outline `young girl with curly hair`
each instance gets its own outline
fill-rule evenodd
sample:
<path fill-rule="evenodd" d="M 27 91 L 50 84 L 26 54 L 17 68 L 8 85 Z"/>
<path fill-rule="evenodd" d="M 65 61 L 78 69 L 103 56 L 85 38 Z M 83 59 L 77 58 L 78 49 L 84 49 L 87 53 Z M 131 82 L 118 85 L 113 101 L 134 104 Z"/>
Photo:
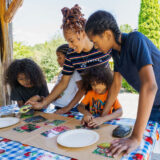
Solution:
<path fill-rule="evenodd" d="M 92 42 L 91 42 L 86 34 L 84 29 L 86 20 L 84 18 L 82 13 L 81 12 L 81 8 L 77 5 L 76 5 L 70 9 L 66 7 L 62 9 L 63 18 L 63 22 L 62 27 L 64 36 L 69 45 L 70 49 L 68 51 L 64 64 L 62 73 L 63 75 L 60 82 L 55 86 L 50 95 L 45 98 L 41 103 L 32 103 L 34 107 L 40 109 L 47 105 L 56 99 L 65 89 L 68 86 L 71 76 L 75 70 L 81 74 L 82 72 L 88 68 L 89 68 L 103 64 L 108 65 L 108 62 L 110 58 L 109 52 L 105 54 L 101 52 L 94 47 Z M 67 112 L 75 106 L 82 97 L 84 93 L 80 88 L 79 90 L 71 102 L 65 107 L 61 110 L 61 113 L 65 113 Z"/>
<path fill-rule="evenodd" d="M 18 106 L 20 107 L 26 103 L 28 101 L 40 101 L 49 94 L 48 89 L 45 78 L 40 68 L 35 62 L 30 59 L 25 58 L 23 59 L 19 59 L 15 60 L 11 63 L 6 71 L 5 76 L 5 82 L 10 85 L 11 89 L 11 100 L 16 101 L 17 101 Z"/>
<path fill-rule="evenodd" d="M 83 119 L 82 120 L 82 124 L 87 124 L 87 126 L 95 128 L 96 127 L 100 125 L 109 120 L 114 119 L 121 116 L 122 114 L 122 109 L 118 99 L 116 99 L 110 109 L 108 114 L 104 116 L 101 116 L 103 110 L 105 105 L 106 100 L 108 95 L 108 91 L 110 87 L 113 80 L 113 76 L 111 72 L 107 69 L 102 66 L 98 66 L 98 67 L 91 68 L 86 70 L 82 75 L 82 88 L 87 92 L 85 96 L 78 107 L 79 112 L 83 113 L 84 115 Z"/>

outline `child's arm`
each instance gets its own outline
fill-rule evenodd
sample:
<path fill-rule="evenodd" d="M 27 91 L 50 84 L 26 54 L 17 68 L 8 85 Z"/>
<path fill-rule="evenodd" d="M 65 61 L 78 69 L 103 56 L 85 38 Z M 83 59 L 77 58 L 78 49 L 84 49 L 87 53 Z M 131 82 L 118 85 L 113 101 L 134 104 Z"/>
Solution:
<path fill-rule="evenodd" d="M 42 102 L 33 102 L 29 103 L 33 106 L 33 109 L 41 109 L 46 107 L 44 106 L 46 106 L 56 99 L 67 87 L 71 77 L 71 75 L 63 75 L 61 81 L 56 85 L 48 96 L 44 98 Z"/>
<path fill-rule="evenodd" d="M 61 109 L 58 110 L 54 113 L 63 114 L 69 111 L 80 101 L 84 94 L 84 92 L 81 88 L 81 81 L 77 81 L 76 83 L 78 87 L 78 90 L 76 94 L 70 103 L 66 106 Z"/>
<path fill-rule="evenodd" d="M 121 87 L 122 77 L 120 73 L 118 72 L 114 72 L 114 76 L 112 84 L 110 89 L 109 90 L 105 106 L 103 110 L 102 115 L 103 116 L 107 115 L 115 101 L 117 97 Z"/>
<path fill-rule="evenodd" d="M 104 116 L 102 117 L 98 117 L 91 120 L 88 124 L 90 127 L 94 127 L 94 128 L 102 124 L 107 121 L 118 118 L 118 117 L 122 116 L 122 112 L 123 114 L 122 109 L 123 108 L 120 108 L 118 109 L 112 113 Z"/>
<path fill-rule="evenodd" d="M 87 110 L 85 109 L 85 105 L 82 103 L 80 103 L 78 107 L 78 111 L 81 112 L 84 116 L 81 122 L 83 124 L 85 124 L 85 121 L 87 123 L 91 121 L 93 118 L 92 114 Z"/>

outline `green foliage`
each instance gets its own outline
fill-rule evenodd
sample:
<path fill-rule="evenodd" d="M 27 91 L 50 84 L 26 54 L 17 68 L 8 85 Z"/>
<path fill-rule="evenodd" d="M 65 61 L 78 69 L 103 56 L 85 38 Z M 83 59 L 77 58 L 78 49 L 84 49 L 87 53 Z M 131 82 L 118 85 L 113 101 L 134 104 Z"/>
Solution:
<path fill-rule="evenodd" d="M 142 0 L 141 3 L 141 7 L 139 17 L 139 26 L 138 31 L 139 31 L 145 35 L 160 49 L 160 5 L 159 0 Z"/>
<path fill-rule="evenodd" d="M 129 92 L 133 93 L 137 93 L 137 92 L 133 87 L 129 85 L 125 79 L 123 77 L 122 82 L 122 87 L 124 88 Z"/>
<path fill-rule="evenodd" d="M 58 36 L 57 37 L 48 42 L 46 42 L 42 44 L 37 44 L 32 47 L 30 46 L 24 45 L 20 42 L 14 42 L 14 53 L 13 55 L 14 59 L 27 58 L 31 58 L 39 64 L 43 71 L 45 75 L 48 82 L 52 80 L 54 77 L 59 71 L 59 67 L 57 61 L 56 50 L 59 45 L 66 43 L 62 37 Z"/>
<path fill-rule="evenodd" d="M 31 47 L 29 46 L 22 45 L 24 44 L 21 42 L 14 42 L 13 45 L 13 55 L 14 59 L 29 58 L 34 56 L 34 54 L 31 50 Z"/>
<path fill-rule="evenodd" d="M 45 42 L 44 44 L 34 46 L 34 50 L 37 56 L 36 57 L 36 61 L 39 63 L 43 70 L 46 75 L 47 81 L 51 81 L 55 75 L 59 72 L 59 67 L 57 61 L 56 50 L 58 46 L 64 43 L 65 43 L 64 39 L 60 37 L 56 38 L 58 39 L 54 39 L 49 42 Z M 39 56 L 40 55 L 42 56 Z"/>
<path fill-rule="evenodd" d="M 121 32 L 124 33 L 128 33 L 133 31 L 132 27 L 130 25 L 126 24 L 122 25 L 120 27 Z"/>

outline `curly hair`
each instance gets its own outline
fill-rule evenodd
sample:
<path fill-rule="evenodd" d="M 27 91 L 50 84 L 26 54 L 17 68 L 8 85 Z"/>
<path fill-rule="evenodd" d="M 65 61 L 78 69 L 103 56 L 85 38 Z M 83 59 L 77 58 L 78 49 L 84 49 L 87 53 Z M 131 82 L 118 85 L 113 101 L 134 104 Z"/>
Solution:
<path fill-rule="evenodd" d="M 63 15 L 63 22 L 61 28 L 65 29 L 69 29 L 73 30 L 77 33 L 82 32 L 80 31 L 84 31 L 86 21 L 84 17 L 82 16 L 85 16 L 81 13 L 81 9 L 78 5 L 77 3 L 75 6 L 70 9 L 66 7 L 65 7 L 61 10 Z"/>
<path fill-rule="evenodd" d="M 87 92 L 87 91 L 92 90 L 91 84 L 95 82 L 97 83 L 101 83 L 106 85 L 107 89 L 109 89 L 112 83 L 113 79 L 113 74 L 109 67 L 106 67 L 103 65 L 99 66 L 98 66 L 90 68 L 84 71 L 82 75 L 82 89 Z"/>
<path fill-rule="evenodd" d="M 42 71 L 38 65 L 32 60 L 27 58 L 23 58 L 25 59 L 19 59 L 15 60 L 10 64 L 5 73 L 4 79 L 5 77 L 5 83 L 10 85 L 12 89 L 20 85 L 17 80 L 18 74 L 22 74 L 21 73 L 25 74 L 26 77 L 30 79 L 31 83 L 34 87 L 41 87 L 46 85 L 46 81 Z"/>
<path fill-rule="evenodd" d="M 94 35 L 99 35 L 103 33 L 107 30 L 111 30 L 113 32 L 115 39 L 116 43 L 120 45 L 119 39 L 121 32 L 115 19 L 112 14 L 106 11 L 100 10 L 98 11 L 97 11 L 90 16 L 87 21 L 85 27 L 85 31 L 89 36 L 89 34 Z"/>
<path fill-rule="evenodd" d="M 69 48 L 69 45 L 67 44 L 63 44 L 59 46 L 56 50 L 56 52 L 59 52 L 65 55 L 66 56 L 68 52 Z"/>

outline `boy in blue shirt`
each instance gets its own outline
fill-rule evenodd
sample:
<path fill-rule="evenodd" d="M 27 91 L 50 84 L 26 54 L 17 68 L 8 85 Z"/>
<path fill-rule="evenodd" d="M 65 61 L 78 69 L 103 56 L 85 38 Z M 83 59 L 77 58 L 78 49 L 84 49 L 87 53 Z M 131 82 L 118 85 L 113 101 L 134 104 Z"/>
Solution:
<path fill-rule="evenodd" d="M 114 79 L 111 86 L 106 103 L 105 108 L 103 111 L 102 116 L 105 116 L 108 112 L 114 101 L 121 87 L 122 76 L 126 79 L 129 84 L 139 92 L 139 100 L 137 117 L 135 125 L 132 134 L 129 138 L 125 138 L 113 141 L 111 146 L 108 151 L 108 155 L 116 156 L 123 152 L 127 154 L 137 148 L 141 141 L 147 122 L 149 119 L 160 123 L 160 52 L 150 40 L 142 34 L 138 32 L 134 32 L 127 34 L 123 34 L 121 33 L 116 21 L 112 15 L 108 12 L 104 11 L 97 11 L 90 16 L 86 24 L 85 30 L 90 39 L 94 44 L 94 46 L 100 50 L 105 53 L 112 48 L 112 56 L 114 60 Z"/>

